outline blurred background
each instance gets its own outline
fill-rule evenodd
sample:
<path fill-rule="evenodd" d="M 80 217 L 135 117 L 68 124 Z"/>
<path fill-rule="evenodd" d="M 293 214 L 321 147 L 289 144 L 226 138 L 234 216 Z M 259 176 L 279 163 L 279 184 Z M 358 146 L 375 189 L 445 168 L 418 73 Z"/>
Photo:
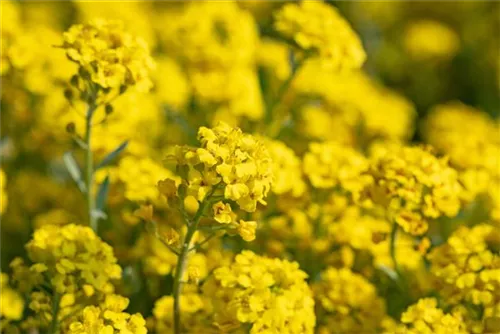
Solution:
<path fill-rule="evenodd" d="M 6 270 L 10 261 L 24 252 L 22 245 L 27 242 L 33 229 L 44 224 L 77 221 L 84 216 L 80 195 L 64 168 L 61 157 L 64 152 L 73 147 L 68 132 L 75 125 L 77 133 L 81 126 L 74 113 L 69 113 L 66 96 L 74 67 L 57 47 L 61 42 L 61 35 L 70 25 L 97 17 L 115 18 L 125 21 L 126 29 L 147 41 L 157 62 L 152 95 L 144 96 L 130 94 L 116 103 L 107 123 L 96 131 L 95 153 L 98 158 L 115 148 L 125 139 L 129 140 L 128 154 L 161 161 L 172 144 L 192 142 L 196 127 L 221 119 L 238 125 L 248 132 L 258 131 L 266 99 L 260 92 L 273 91 L 274 82 L 265 76 L 269 66 L 279 83 L 290 73 L 287 47 L 270 41 L 274 36 L 272 31 L 273 11 L 282 6 L 283 2 L 241 1 L 237 6 L 253 17 L 255 31 L 243 29 L 237 12 L 227 15 L 233 19 L 222 22 L 218 37 L 225 40 L 228 31 L 235 36 L 226 60 L 234 61 L 236 51 L 246 50 L 246 44 L 256 43 L 256 64 L 222 77 L 209 77 L 185 64 L 187 41 L 178 38 L 173 31 L 189 2 L 140 2 L 2 1 L 1 117 L 2 197 L 2 270 Z M 309 140 L 327 140 L 332 136 L 345 136 L 363 150 L 375 138 L 420 142 L 424 140 L 424 119 L 436 106 L 452 102 L 453 107 L 484 111 L 491 124 L 497 124 L 500 111 L 500 3 L 491 1 L 408 2 L 404 1 L 331 1 L 358 33 L 368 56 L 362 76 L 354 80 L 338 81 L 329 93 L 334 93 L 336 88 L 357 100 L 370 99 L 370 108 L 363 109 L 355 127 L 345 119 L 327 118 L 325 123 L 317 104 L 303 105 L 291 96 L 290 110 L 300 108 L 300 115 L 282 135 L 298 153 L 305 150 L 301 135 Z M 132 159 L 126 180 L 152 172 L 149 160 L 139 167 Z M 131 226 L 137 223 L 132 216 L 134 206 L 129 203 L 119 208 L 119 218 Z M 115 245 L 118 256 L 127 261 L 126 246 Z M 190 18 L 201 17 L 207 13 L 202 10 L 191 9 Z M 471 128 L 475 136 L 482 136 L 481 127 Z M 500 136 L 498 125 L 487 136 Z M 121 199 L 111 193 L 111 207 Z M 365 130 L 358 131 L 361 123 L 374 126 Z M 321 76 L 311 78 L 321 86 Z M 120 179 L 117 175 L 116 183 L 123 188 Z M 444 122 L 455 122 L 452 117 Z"/>

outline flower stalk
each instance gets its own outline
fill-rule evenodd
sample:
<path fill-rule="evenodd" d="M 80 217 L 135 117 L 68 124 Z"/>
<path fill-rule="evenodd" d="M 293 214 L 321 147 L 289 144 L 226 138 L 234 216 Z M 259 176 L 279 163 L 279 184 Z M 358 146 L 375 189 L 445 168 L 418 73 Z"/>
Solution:
<path fill-rule="evenodd" d="M 199 222 L 202 216 L 208 200 L 204 200 L 201 204 L 196 213 L 192 221 L 187 221 L 187 230 L 178 259 L 175 273 L 173 290 L 174 304 L 174 334 L 181 334 L 181 317 L 180 300 L 183 282 L 182 279 L 187 266 L 189 252 L 197 248 L 195 247 L 191 248 L 191 243 L 194 235 L 197 230 Z"/>
<path fill-rule="evenodd" d="M 60 298 L 61 296 L 56 292 L 53 297 L 52 312 L 52 318 L 49 333 L 52 334 L 57 334 L 59 331 L 58 315 L 59 313 Z"/>
<path fill-rule="evenodd" d="M 86 117 L 85 145 L 86 156 L 85 161 L 85 183 L 87 208 L 89 225 L 96 234 L 98 233 L 98 222 L 94 213 L 95 207 L 95 200 L 93 192 L 94 173 L 93 160 L 93 154 L 91 145 L 92 129 L 92 121 L 94 112 L 96 108 L 95 102 L 93 99 L 89 104 Z"/>

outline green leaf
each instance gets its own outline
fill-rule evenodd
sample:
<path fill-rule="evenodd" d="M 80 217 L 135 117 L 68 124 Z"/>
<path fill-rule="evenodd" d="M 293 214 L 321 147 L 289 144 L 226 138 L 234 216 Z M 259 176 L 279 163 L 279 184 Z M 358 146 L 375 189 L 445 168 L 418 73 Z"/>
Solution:
<path fill-rule="evenodd" d="M 68 171 L 71 176 L 78 186 L 81 192 L 84 193 L 86 192 L 86 188 L 85 183 L 82 177 L 80 169 L 78 165 L 71 152 L 66 152 L 63 156 L 63 160 Z"/>
<path fill-rule="evenodd" d="M 107 218 L 107 214 L 101 210 L 97 209 L 93 210 L 92 209 L 91 215 L 92 213 L 92 218 L 93 216 L 96 220 L 105 219 Z"/>
<path fill-rule="evenodd" d="M 103 212 L 105 208 L 106 202 L 108 196 L 110 180 L 109 179 L 109 174 L 104 180 L 100 186 L 98 192 L 96 196 L 96 210 L 102 211 Z"/>
<path fill-rule="evenodd" d="M 110 153 L 96 166 L 96 170 L 105 166 L 112 162 L 121 152 L 125 150 L 128 145 L 128 140 L 118 146 L 115 150 Z"/>

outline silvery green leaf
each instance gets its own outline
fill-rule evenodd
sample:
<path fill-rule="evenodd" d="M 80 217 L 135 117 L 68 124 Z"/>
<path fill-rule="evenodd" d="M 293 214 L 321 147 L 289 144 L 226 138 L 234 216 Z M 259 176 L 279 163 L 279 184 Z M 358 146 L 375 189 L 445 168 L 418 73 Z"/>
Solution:
<path fill-rule="evenodd" d="M 105 157 L 104 158 L 95 168 L 96 170 L 105 166 L 111 163 L 121 152 L 125 150 L 128 145 L 128 141 L 129 140 L 125 141 L 121 144 L 114 150 Z"/>
<path fill-rule="evenodd" d="M 91 211 L 93 212 L 91 213 L 94 218 L 99 220 L 100 219 L 106 219 L 107 217 L 106 213 L 101 210 L 96 209 Z"/>
<path fill-rule="evenodd" d="M 109 174 L 104 180 L 99 187 L 98 192 L 96 196 L 96 209 L 99 210 L 104 211 L 109 190 L 109 184 L 110 182 L 109 178 Z"/>
<path fill-rule="evenodd" d="M 86 191 L 85 183 L 82 177 L 80 169 L 78 165 L 71 152 L 66 152 L 63 156 L 63 160 L 68 171 L 70 175 L 77 184 L 79 188 L 82 193 L 85 193 Z"/>

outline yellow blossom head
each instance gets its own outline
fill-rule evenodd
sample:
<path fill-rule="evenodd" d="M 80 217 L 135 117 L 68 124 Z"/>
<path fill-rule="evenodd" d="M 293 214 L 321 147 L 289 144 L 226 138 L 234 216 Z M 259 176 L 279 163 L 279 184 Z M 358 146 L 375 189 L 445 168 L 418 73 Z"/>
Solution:
<path fill-rule="evenodd" d="M 65 32 L 63 46 L 69 59 L 77 63 L 83 71 L 89 75 L 92 82 L 105 89 L 119 89 L 123 87 L 134 86 L 143 91 L 148 90 L 151 86 L 149 72 L 153 66 L 153 61 L 149 54 L 147 46 L 144 41 L 125 32 L 121 21 L 110 21 L 102 19 L 97 19 L 88 23 L 75 25 Z"/>
<path fill-rule="evenodd" d="M 451 59 L 458 52 L 460 45 L 459 37 L 455 31 L 441 22 L 430 20 L 420 20 L 422 21 L 411 22 L 406 29 L 404 36 L 404 45 L 410 56 L 418 60 L 439 59 Z"/>
<path fill-rule="evenodd" d="M 214 310 L 214 325 L 220 329 L 229 328 L 235 329 L 249 327 L 251 333 L 261 333 L 264 329 L 271 332 L 306 333 L 313 333 L 315 323 L 314 306 L 310 290 L 304 279 L 308 276 L 299 269 L 297 263 L 284 260 L 274 259 L 259 256 L 250 251 L 244 251 L 238 255 L 230 266 L 224 266 L 215 270 L 213 276 L 204 287 L 204 294 L 212 299 Z"/>
<path fill-rule="evenodd" d="M 58 293 L 73 292 L 79 292 L 84 283 L 90 285 L 100 292 L 105 293 L 113 292 L 114 288 L 110 281 L 121 278 L 121 270 L 114 255 L 112 247 L 105 243 L 88 227 L 71 224 L 62 227 L 51 225 L 46 225 L 35 231 L 33 238 L 26 246 L 30 258 L 34 265 L 30 268 L 36 271 L 37 266 L 43 265 L 53 287 Z"/>
<path fill-rule="evenodd" d="M 454 333 L 459 334 L 464 334 L 469 333 L 460 315 L 456 314 L 447 314 L 442 310 L 437 307 L 437 300 L 434 298 L 421 298 L 417 303 L 410 306 L 408 308 L 401 316 L 401 321 L 404 325 L 397 329 L 397 333 L 420 334 L 428 333 L 445 334 L 450 334 Z"/>
<path fill-rule="evenodd" d="M 346 268 L 339 269 L 329 268 L 322 272 L 320 281 L 313 286 L 313 290 L 316 302 L 316 313 L 318 317 L 319 328 L 333 329 L 334 328 L 340 332 L 351 333 L 372 331 L 380 327 L 385 314 L 385 303 L 377 294 L 375 286 L 360 275 L 352 272 Z"/>
<path fill-rule="evenodd" d="M 307 52 L 312 52 L 326 68 L 336 71 L 356 69 L 361 67 L 367 57 L 360 40 L 349 24 L 338 12 L 336 8 L 321 1 L 303 1 L 299 3 L 287 3 L 276 13 L 275 29 L 286 37 L 291 39 L 303 50 Z"/>
<path fill-rule="evenodd" d="M 428 228 L 428 221 L 443 216 L 454 217 L 460 209 L 463 189 L 459 182 L 456 170 L 450 167 L 446 158 L 439 158 L 433 155 L 430 150 L 422 147 L 398 147 L 374 158 L 366 174 L 368 176 L 362 197 L 369 203 L 382 206 L 386 210 L 388 219 L 397 223 L 409 234 L 420 235 L 426 232 Z"/>
<path fill-rule="evenodd" d="M 213 128 L 201 127 L 198 132 L 198 138 L 201 144 L 199 148 L 178 147 L 177 152 L 178 165 L 187 166 L 184 177 L 187 184 L 187 191 L 189 195 L 193 195 L 199 201 L 203 201 L 207 195 L 212 195 L 216 192 L 221 193 L 225 200 L 235 201 L 241 209 L 248 212 L 254 212 L 258 203 L 266 204 L 264 200 L 270 190 L 272 179 L 272 166 L 269 154 L 263 143 L 251 135 L 245 134 L 238 128 L 234 128 L 222 122 Z"/>

